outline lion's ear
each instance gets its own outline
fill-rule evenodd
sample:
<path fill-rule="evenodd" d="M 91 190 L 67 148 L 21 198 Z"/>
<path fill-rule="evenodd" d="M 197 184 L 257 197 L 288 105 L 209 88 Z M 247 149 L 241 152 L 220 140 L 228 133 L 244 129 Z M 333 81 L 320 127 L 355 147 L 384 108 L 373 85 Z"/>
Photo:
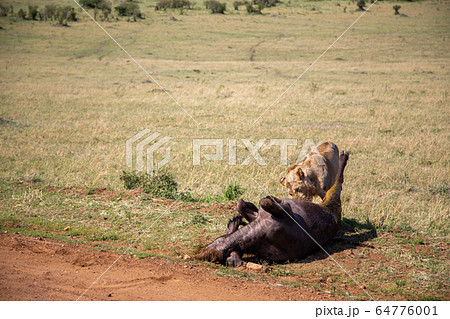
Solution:
<path fill-rule="evenodd" d="M 305 176 L 303 171 L 300 167 L 297 171 L 297 174 L 300 179 L 301 179 Z"/>
<path fill-rule="evenodd" d="M 280 180 L 280 184 L 285 187 L 286 187 L 286 178 L 284 177 L 283 176 Z"/>

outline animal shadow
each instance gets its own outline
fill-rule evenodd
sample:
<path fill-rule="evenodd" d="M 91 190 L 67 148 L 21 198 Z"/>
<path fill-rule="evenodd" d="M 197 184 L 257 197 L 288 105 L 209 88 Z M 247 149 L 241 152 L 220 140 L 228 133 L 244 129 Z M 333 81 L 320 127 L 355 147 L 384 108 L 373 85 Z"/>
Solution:
<path fill-rule="evenodd" d="M 327 258 L 335 253 L 363 246 L 371 248 L 375 248 L 371 245 L 364 242 L 377 237 L 377 232 L 375 227 L 371 222 L 361 223 L 354 219 L 350 219 L 344 217 L 341 224 L 341 228 L 338 232 L 335 237 L 330 240 L 327 244 L 323 246 L 326 253 L 320 248 L 314 253 L 300 260 L 296 261 L 296 263 L 308 263 Z"/>

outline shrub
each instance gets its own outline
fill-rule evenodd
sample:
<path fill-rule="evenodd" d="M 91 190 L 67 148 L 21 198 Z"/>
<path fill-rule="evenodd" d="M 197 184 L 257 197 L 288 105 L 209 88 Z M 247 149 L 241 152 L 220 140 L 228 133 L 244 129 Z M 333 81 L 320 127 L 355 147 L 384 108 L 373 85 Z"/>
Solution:
<path fill-rule="evenodd" d="M 365 11 L 366 3 L 366 1 L 364 0 L 358 0 L 357 5 L 357 6 L 360 10 Z"/>
<path fill-rule="evenodd" d="M 157 11 L 160 10 L 165 10 L 169 8 L 176 9 L 176 8 L 181 9 L 189 9 L 191 8 L 191 4 L 190 1 L 186 0 L 160 0 L 155 7 L 156 12 Z"/>
<path fill-rule="evenodd" d="M 233 4 L 235 10 L 239 10 L 239 7 L 246 4 L 244 3 L 246 2 L 240 1 L 234 1 Z"/>
<path fill-rule="evenodd" d="M 9 11 L 9 9 L 1 4 L 0 5 L 0 16 L 7 16 L 7 15 Z"/>
<path fill-rule="evenodd" d="M 262 6 L 263 7 L 272 7 L 276 6 L 276 3 L 280 2 L 277 0 L 253 0 L 253 4 Z"/>
<path fill-rule="evenodd" d="M 224 14 L 224 13 L 226 9 L 226 3 L 220 3 L 219 1 L 213 0 L 209 0 L 204 2 L 206 9 L 210 9 L 212 14 Z"/>
<path fill-rule="evenodd" d="M 109 15 L 110 15 L 112 10 L 110 6 L 102 8 L 102 10 L 103 16 L 105 20 L 109 20 Z"/>
<path fill-rule="evenodd" d="M 51 19 L 53 20 L 55 18 L 57 9 L 56 5 L 52 4 L 48 4 L 50 5 L 45 5 L 44 10 L 44 20 Z"/>
<path fill-rule="evenodd" d="M 141 176 L 137 173 L 133 171 L 131 172 L 123 171 L 121 176 L 120 177 L 120 181 L 121 179 L 124 183 L 124 188 L 129 190 L 130 189 L 135 189 L 140 188 L 141 184 Z"/>
<path fill-rule="evenodd" d="M 263 5 L 259 5 L 255 6 L 250 3 L 246 3 L 246 9 L 249 14 L 262 14 Z"/>
<path fill-rule="evenodd" d="M 139 173 L 135 171 L 128 172 L 124 170 L 120 178 L 124 183 L 124 187 L 127 189 L 136 189 L 140 188 L 146 193 L 153 196 L 174 199 L 178 196 L 178 185 L 173 176 L 169 172 L 163 171 L 157 174 L 153 175 L 149 175 L 145 173 Z"/>
<path fill-rule="evenodd" d="M 68 21 L 72 19 L 72 17 L 70 17 L 72 13 L 72 11 L 75 16 L 75 20 L 76 18 L 76 13 L 72 7 L 68 6 L 60 7 L 59 5 L 56 9 L 55 15 L 58 20 L 62 19 L 64 20 L 68 20 Z M 73 21 L 75 21 L 74 19 Z"/>
<path fill-rule="evenodd" d="M 133 16 L 136 18 L 142 18 L 142 14 L 141 12 L 138 4 L 131 2 L 125 2 L 114 8 L 117 12 L 119 16 L 129 16 L 127 17 Z"/>
<path fill-rule="evenodd" d="M 73 8 L 72 7 L 68 15 L 67 19 L 68 21 L 72 21 L 74 22 L 78 20 L 77 16 L 76 15 L 75 9 Z"/>
<path fill-rule="evenodd" d="M 67 20 L 66 20 L 61 16 L 60 15 L 57 19 L 58 23 L 57 25 L 62 26 L 68 26 L 68 24 Z"/>
<path fill-rule="evenodd" d="M 177 197 L 178 188 L 178 184 L 175 180 L 172 174 L 166 172 L 163 172 L 150 176 L 147 175 L 145 179 L 144 177 L 142 188 L 145 193 L 159 197 L 174 199 Z"/>
<path fill-rule="evenodd" d="M 110 7 L 111 5 L 104 0 L 80 0 L 79 2 L 82 6 L 90 8 L 95 8 L 102 9 L 109 6 Z"/>
<path fill-rule="evenodd" d="M 127 16 L 127 8 L 124 6 L 120 5 L 116 7 L 115 8 L 115 9 L 117 12 L 119 16 Z"/>
<path fill-rule="evenodd" d="M 241 196 L 245 191 L 245 189 L 240 186 L 236 184 L 229 184 L 228 186 L 224 188 L 223 193 L 224 197 L 228 200 L 234 200 Z"/>
<path fill-rule="evenodd" d="M 400 15 L 399 10 L 401 7 L 400 5 L 394 5 L 393 8 L 395 11 L 394 15 L 399 15 L 399 13 Z"/>
<path fill-rule="evenodd" d="M 17 14 L 19 18 L 24 19 L 26 18 L 26 12 L 22 9 L 20 9 Z"/>
<path fill-rule="evenodd" d="M 166 10 L 168 8 L 172 8 L 172 5 L 173 1 L 171 0 L 161 0 L 156 4 L 155 9 L 156 11 L 161 10 Z"/>
<path fill-rule="evenodd" d="M 33 6 L 29 5 L 28 8 L 28 13 L 29 19 L 33 20 L 37 20 L 36 19 L 38 12 L 38 8 L 37 6 Z"/>

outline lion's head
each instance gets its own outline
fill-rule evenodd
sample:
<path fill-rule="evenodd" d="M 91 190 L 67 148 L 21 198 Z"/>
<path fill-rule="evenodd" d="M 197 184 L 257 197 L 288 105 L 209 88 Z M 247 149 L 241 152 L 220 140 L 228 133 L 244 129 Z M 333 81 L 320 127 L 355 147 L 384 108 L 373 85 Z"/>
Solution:
<path fill-rule="evenodd" d="M 313 184 L 310 179 L 306 176 L 301 167 L 295 165 L 288 169 L 286 177 L 282 177 L 280 180 L 281 185 L 287 188 L 289 194 L 295 199 L 306 200 L 311 201 L 315 193 L 315 189 Z"/>

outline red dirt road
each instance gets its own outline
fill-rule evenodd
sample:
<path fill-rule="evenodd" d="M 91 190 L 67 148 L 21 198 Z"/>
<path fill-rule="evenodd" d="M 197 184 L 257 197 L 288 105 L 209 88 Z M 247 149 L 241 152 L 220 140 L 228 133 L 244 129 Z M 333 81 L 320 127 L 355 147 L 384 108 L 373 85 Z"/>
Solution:
<path fill-rule="evenodd" d="M 219 276 L 214 274 L 214 270 L 200 265 L 193 265 L 188 262 L 172 263 L 161 258 L 152 258 L 140 259 L 125 254 L 97 283 L 82 296 L 79 300 L 127 300 L 131 301 L 146 300 L 247 300 L 339 300 L 338 296 L 332 297 L 321 292 L 306 288 L 288 288 L 266 283 Z M 63 244 L 46 239 L 21 236 L 14 234 L 0 234 L 0 300 L 77 300 L 83 293 L 120 255 L 114 253 L 93 251 L 88 245 Z"/>

